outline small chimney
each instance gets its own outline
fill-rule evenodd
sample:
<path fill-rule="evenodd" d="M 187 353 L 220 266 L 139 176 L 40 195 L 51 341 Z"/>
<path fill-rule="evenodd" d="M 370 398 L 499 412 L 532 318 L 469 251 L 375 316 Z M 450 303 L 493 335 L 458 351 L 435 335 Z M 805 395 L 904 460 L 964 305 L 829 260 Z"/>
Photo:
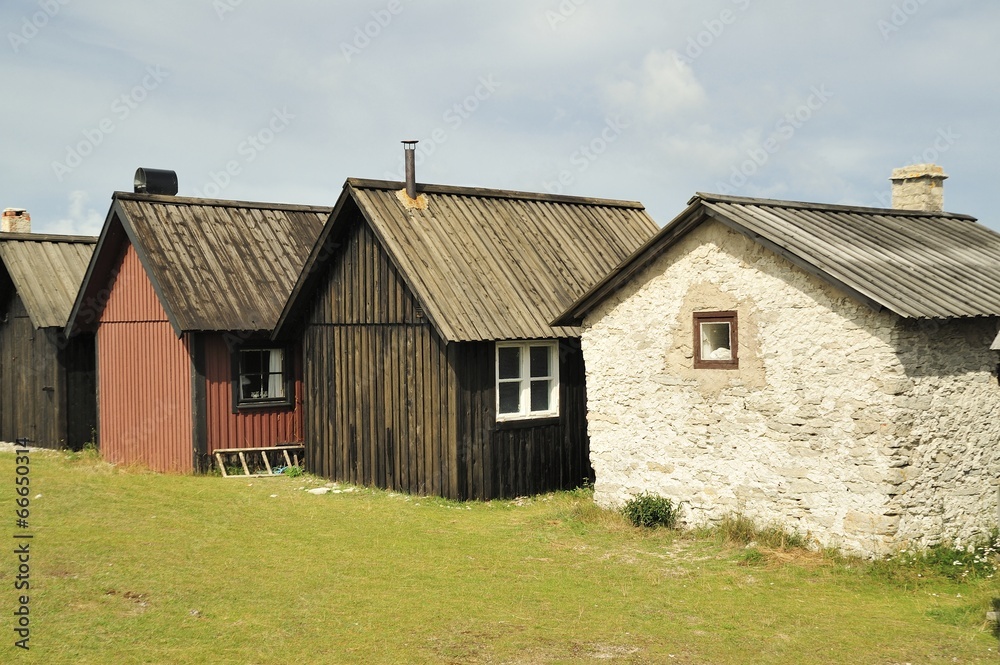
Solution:
<path fill-rule="evenodd" d="M 943 181 L 948 177 L 944 172 L 942 167 L 934 164 L 918 164 L 895 169 L 892 173 L 892 205 L 894 209 L 939 212 L 943 211 Z"/>
<path fill-rule="evenodd" d="M 417 198 L 415 176 L 415 147 L 418 141 L 412 140 L 402 141 L 404 146 L 406 189 L 406 194 L 412 200 Z"/>
<path fill-rule="evenodd" d="M 2 222 L 0 222 L 0 232 L 13 233 L 31 233 L 31 220 L 30 215 L 25 209 L 15 208 L 6 208 L 2 214 Z"/>

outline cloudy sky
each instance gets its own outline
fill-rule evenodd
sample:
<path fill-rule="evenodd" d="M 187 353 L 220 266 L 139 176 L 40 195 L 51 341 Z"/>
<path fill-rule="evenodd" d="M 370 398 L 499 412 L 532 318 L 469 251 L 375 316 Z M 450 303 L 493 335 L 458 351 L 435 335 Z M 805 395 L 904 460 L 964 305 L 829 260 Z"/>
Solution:
<path fill-rule="evenodd" d="M 886 205 L 892 168 L 932 160 L 948 172 L 944 205 L 1000 231 L 1000 212 L 992 202 L 1000 113 L 1000 3 L 986 0 L 844 0 L 820 3 L 785 0 L 477 0 L 287 0 L 187 0 L 161 1 L 7 0 L 0 7 L 5 37 L 0 49 L 3 86 L 0 206 L 29 208 L 36 232 L 98 233 L 114 190 L 130 191 L 136 166 L 177 170 L 182 195 L 309 204 L 333 204 L 346 177 L 400 179 L 402 170 L 401 139 L 419 139 L 418 181 L 639 200 L 662 225 L 679 212 L 695 191 L 862 205 Z"/>

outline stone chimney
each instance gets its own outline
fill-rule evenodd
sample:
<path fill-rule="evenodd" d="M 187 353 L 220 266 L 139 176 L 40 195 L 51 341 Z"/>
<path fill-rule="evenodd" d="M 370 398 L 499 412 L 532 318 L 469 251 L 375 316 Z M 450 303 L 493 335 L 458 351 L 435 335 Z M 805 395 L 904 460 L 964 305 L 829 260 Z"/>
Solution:
<path fill-rule="evenodd" d="M 7 208 L 3 211 L 0 223 L 0 232 L 13 233 L 31 233 L 31 217 L 25 209 L 13 208 Z"/>
<path fill-rule="evenodd" d="M 892 173 L 892 207 L 896 209 L 935 212 L 943 212 L 943 181 L 948 177 L 943 171 L 943 167 L 932 164 L 918 164 L 895 169 Z"/>

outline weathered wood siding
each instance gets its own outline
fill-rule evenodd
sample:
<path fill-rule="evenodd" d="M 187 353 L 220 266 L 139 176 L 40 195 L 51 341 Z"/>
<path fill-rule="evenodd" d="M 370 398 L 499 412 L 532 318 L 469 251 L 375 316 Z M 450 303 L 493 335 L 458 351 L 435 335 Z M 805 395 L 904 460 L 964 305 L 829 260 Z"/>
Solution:
<path fill-rule="evenodd" d="M 418 493 L 458 497 L 455 452 L 454 384 L 445 344 L 422 316 L 419 307 L 369 228 L 360 221 L 352 225 L 330 263 L 324 286 L 319 290 L 308 323 L 303 346 L 306 399 L 307 464 L 311 470 L 334 479 Z"/>
<path fill-rule="evenodd" d="M 562 364 L 562 417 L 538 425 L 498 427 L 495 421 L 494 343 L 446 343 L 424 317 L 418 303 L 371 230 L 359 217 L 347 228 L 327 263 L 327 272 L 310 311 L 303 342 L 306 413 L 307 464 L 312 471 L 337 480 L 459 499 L 513 496 L 575 486 L 591 476 L 587 448 L 582 356 L 577 341 L 567 342 Z"/>
<path fill-rule="evenodd" d="M 138 463 L 160 472 L 188 472 L 193 470 L 192 407 L 191 360 L 187 336 L 178 340 L 133 247 L 128 244 L 115 270 L 107 303 L 101 315 L 97 333 L 99 417 L 99 438 L 103 457 L 115 463 Z"/>
<path fill-rule="evenodd" d="M 206 397 L 207 451 L 210 455 L 217 449 L 227 448 L 272 446 L 284 443 L 301 443 L 303 439 L 302 404 L 302 374 L 299 348 L 292 349 L 294 384 L 294 407 L 283 407 L 247 409 L 234 413 L 232 381 L 232 353 L 227 338 L 237 345 L 241 339 L 223 334 L 206 334 L 204 338 Z"/>
<path fill-rule="evenodd" d="M 590 464 L 586 417 L 586 400 L 584 366 L 579 340 L 569 339 L 560 341 L 560 416 L 540 421 L 496 422 L 495 366 L 495 343 L 487 342 L 457 344 L 455 359 L 458 383 L 458 456 L 460 467 L 460 493 L 467 498 L 485 499 L 521 496 L 577 487 L 594 479 Z"/>
<path fill-rule="evenodd" d="M 54 331 L 34 329 L 21 298 L 14 294 L 0 318 L 6 322 L 0 325 L 0 440 L 13 441 L 18 438 L 29 438 L 33 445 L 48 448 L 66 447 L 66 404 L 65 373 L 60 363 L 61 355 Z"/>

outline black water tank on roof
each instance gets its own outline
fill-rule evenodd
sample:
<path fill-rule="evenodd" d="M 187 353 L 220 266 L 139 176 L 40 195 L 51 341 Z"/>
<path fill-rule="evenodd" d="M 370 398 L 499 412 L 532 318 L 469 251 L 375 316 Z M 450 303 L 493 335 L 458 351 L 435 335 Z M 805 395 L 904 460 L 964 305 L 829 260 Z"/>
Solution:
<path fill-rule="evenodd" d="M 136 170 L 134 178 L 134 193 L 167 195 L 172 196 L 176 195 L 178 190 L 178 183 L 176 171 L 146 168 L 141 167 Z"/>

